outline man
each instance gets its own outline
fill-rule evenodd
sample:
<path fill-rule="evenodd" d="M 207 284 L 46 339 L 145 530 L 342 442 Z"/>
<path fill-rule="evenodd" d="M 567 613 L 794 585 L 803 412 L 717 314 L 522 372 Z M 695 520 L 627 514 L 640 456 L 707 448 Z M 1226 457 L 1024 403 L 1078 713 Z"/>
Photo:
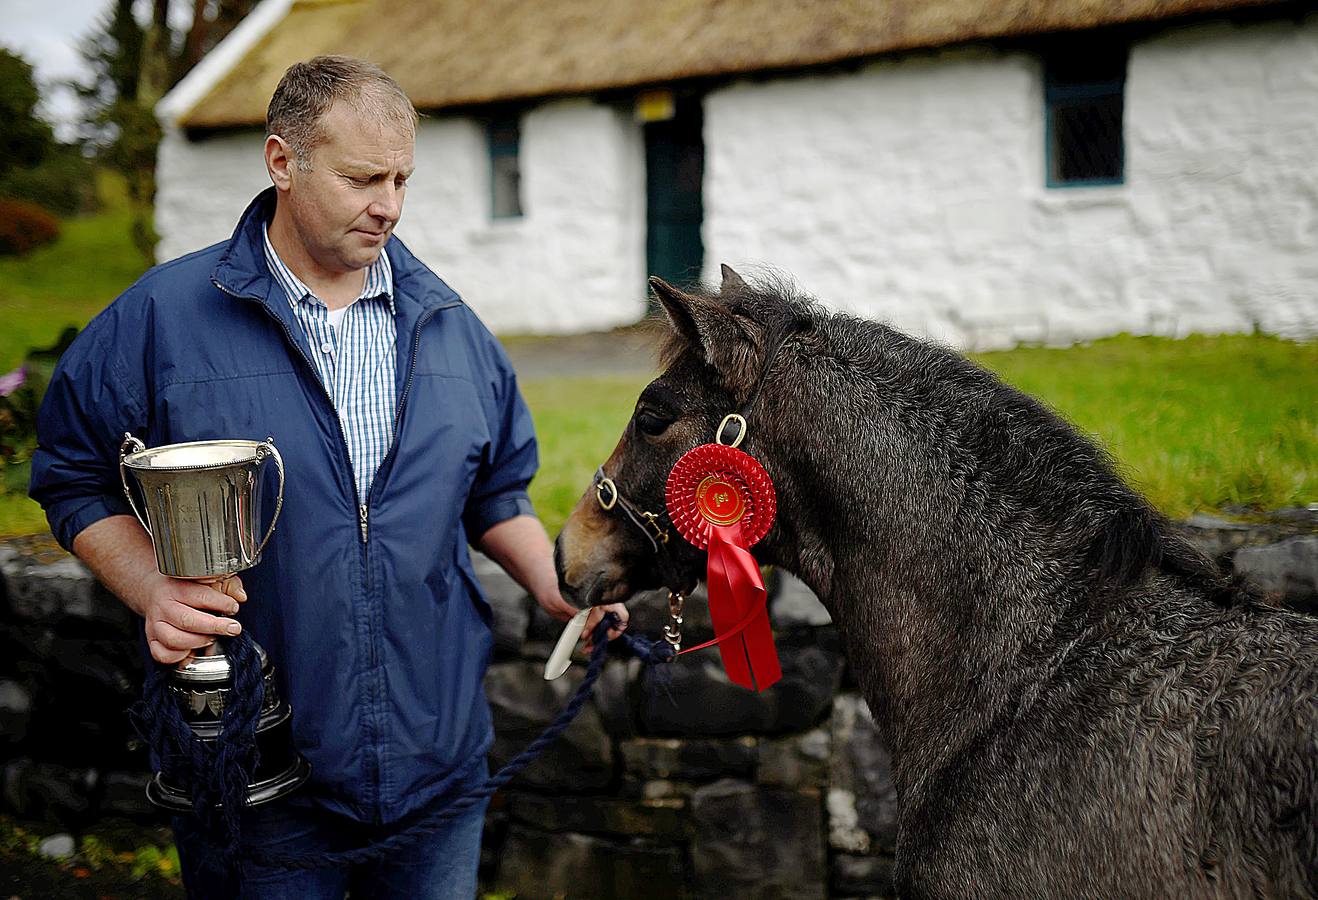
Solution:
<path fill-rule="evenodd" d="M 501 347 L 457 296 L 393 236 L 413 164 L 416 112 L 397 84 L 374 64 L 342 57 L 321 57 L 289 68 L 270 102 L 264 156 L 273 186 L 254 199 L 229 240 L 153 269 L 93 321 L 64 356 L 43 405 L 31 494 L 44 505 L 54 534 L 143 620 L 147 646 L 158 663 L 177 663 L 215 638 L 248 629 L 270 654 L 294 712 L 295 743 L 312 765 L 312 782 L 288 799 L 252 809 L 244 820 L 244 840 L 291 853 L 339 849 L 387 835 L 397 821 L 437 808 L 483 781 L 492 732 L 481 682 L 491 647 L 490 612 L 472 571 L 468 541 L 497 561 L 556 619 L 576 612 L 559 594 L 550 545 L 525 492 L 538 462 L 532 425 Z M 117 473 L 117 448 L 126 430 L 153 446 L 180 441 L 273 436 L 288 466 L 284 511 L 261 563 L 221 591 L 159 575 L 150 541 L 124 504 Z M 223 882 L 212 850 L 192 819 L 178 818 L 175 826 L 189 892 L 262 897 L 473 897 L 483 806 L 402 854 L 367 867 L 299 872 L 243 867 L 241 886 Z"/>

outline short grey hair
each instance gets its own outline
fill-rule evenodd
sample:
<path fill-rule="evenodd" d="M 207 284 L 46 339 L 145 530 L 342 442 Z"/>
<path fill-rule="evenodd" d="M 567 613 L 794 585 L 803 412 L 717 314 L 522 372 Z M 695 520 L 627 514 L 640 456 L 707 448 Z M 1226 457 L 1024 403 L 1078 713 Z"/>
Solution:
<path fill-rule="evenodd" d="M 377 118 L 383 124 L 395 124 L 415 131 L 418 115 L 411 101 L 393 78 L 377 65 L 368 61 L 348 56 L 326 55 L 292 65 L 285 72 L 271 99 L 266 116 L 267 135 L 279 135 L 292 149 L 298 166 L 302 171 L 311 169 L 311 152 L 327 139 L 321 125 L 323 117 L 338 100 L 349 102 L 361 113 Z"/>

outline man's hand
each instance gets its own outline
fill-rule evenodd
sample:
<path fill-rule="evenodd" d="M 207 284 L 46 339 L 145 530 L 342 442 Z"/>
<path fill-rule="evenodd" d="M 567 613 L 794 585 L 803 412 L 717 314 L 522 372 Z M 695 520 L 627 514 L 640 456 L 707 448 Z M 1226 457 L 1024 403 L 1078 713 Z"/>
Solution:
<path fill-rule="evenodd" d="M 476 543 L 477 548 L 493 559 L 533 596 L 542 609 L 553 618 L 565 622 L 580 611 L 561 596 L 558 586 L 558 578 L 553 564 L 552 547 L 539 520 L 532 516 L 515 516 L 488 529 Z M 582 635 L 587 653 L 592 649 L 591 636 L 595 627 L 607 612 L 615 612 L 621 620 L 619 626 L 609 631 L 609 640 L 618 637 L 626 627 L 630 615 L 622 603 L 593 608 Z"/>
<path fill-rule="evenodd" d="M 145 632 L 152 658 L 163 664 L 175 664 L 186 660 L 194 651 L 207 646 L 218 636 L 235 636 L 241 633 L 241 624 L 234 619 L 212 613 L 235 614 L 246 599 L 246 593 L 239 578 L 235 575 L 225 580 L 204 583 L 159 576 L 158 581 L 144 589 L 140 612 L 145 621 Z"/>
<path fill-rule="evenodd" d="M 232 615 L 246 599 L 246 593 L 238 576 L 202 583 L 166 577 L 159 572 L 150 538 L 133 516 L 111 516 L 91 524 L 74 538 L 74 552 L 109 590 L 127 606 L 145 620 L 145 633 L 153 658 L 166 665 L 180 662 L 221 635 L 235 635 L 241 632 L 241 625 L 235 620 L 215 613 Z"/>
<path fill-rule="evenodd" d="M 593 636 L 597 625 L 604 616 L 611 612 L 616 614 L 621 620 L 616 627 L 609 629 L 607 639 L 611 641 L 617 638 L 626 630 L 629 620 L 629 612 L 623 602 L 604 606 L 592 607 L 582 634 L 582 639 L 584 643 L 583 650 L 587 655 L 591 654 L 594 645 Z"/>
<path fill-rule="evenodd" d="M 580 639 L 584 642 L 583 651 L 589 655 L 593 648 L 593 636 L 596 627 L 604 616 L 611 612 L 616 614 L 621 621 L 608 631 L 608 640 L 616 639 L 626 630 L 629 619 L 629 611 L 622 602 L 608 605 L 592 607 Z M 567 621 L 580 610 L 566 601 L 555 587 L 552 591 L 542 596 L 535 596 L 536 601 L 547 614 L 560 621 Z"/>

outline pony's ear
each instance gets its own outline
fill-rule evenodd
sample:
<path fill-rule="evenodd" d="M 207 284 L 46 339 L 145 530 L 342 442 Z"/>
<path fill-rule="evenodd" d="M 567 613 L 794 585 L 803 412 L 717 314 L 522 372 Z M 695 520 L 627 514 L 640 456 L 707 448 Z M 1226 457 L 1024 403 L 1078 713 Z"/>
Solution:
<path fill-rule="evenodd" d="M 649 281 L 674 327 L 682 337 L 699 349 L 707 363 L 719 371 L 730 387 L 737 388 L 742 382 L 753 383 L 757 343 L 735 315 L 715 300 L 686 293 L 653 275 Z"/>
<path fill-rule="evenodd" d="M 749 289 L 747 285 L 740 275 L 727 264 L 721 264 L 720 268 L 722 277 L 720 293 L 727 293 L 731 291 L 741 291 Z"/>
<path fill-rule="evenodd" d="M 669 284 L 658 276 L 650 276 L 649 283 L 675 331 L 690 343 L 697 346 L 703 345 L 692 307 L 700 302 L 698 298 L 692 296 Z"/>

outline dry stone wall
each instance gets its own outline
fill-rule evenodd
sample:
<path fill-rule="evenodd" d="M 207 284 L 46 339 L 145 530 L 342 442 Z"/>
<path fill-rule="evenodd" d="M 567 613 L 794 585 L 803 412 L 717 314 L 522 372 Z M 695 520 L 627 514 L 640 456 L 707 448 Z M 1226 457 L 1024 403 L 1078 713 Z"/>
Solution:
<path fill-rule="evenodd" d="M 799 580 L 772 572 L 770 608 L 784 669 L 783 682 L 760 695 L 730 685 L 713 652 L 652 671 L 622 654 L 610 659 L 589 704 L 563 737 L 494 800 L 488 816 L 482 873 L 485 886 L 525 898 L 890 897 L 898 809 L 889 761 L 880 733 L 850 679 L 835 629 L 826 610 Z M 136 698 L 142 676 L 138 626 L 131 615 L 78 564 L 43 537 L 0 543 L 0 810 L 71 833 L 108 815 L 161 822 L 145 800 L 146 757 L 123 712 Z M 506 763 L 556 716 L 585 673 L 577 664 L 559 681 L 545 683 L 540 673 L 560 630 L 496 565 L 478 557 L 478 572 L 494 608 L 495 655 L 485 683 L 497 728 L 491 766 Z M 1257 526 L 1200 516 L 1181 526 L 1201 548 L 1296 607 L 1318 615 L 1318 511 L 1298 510 Z M 662 595 L 634 599 L 631 632 L 657 636 L 667 614 Z M 685 635 L 690 643 L 712 636 L 703 596 L 689 601 Z"/>

